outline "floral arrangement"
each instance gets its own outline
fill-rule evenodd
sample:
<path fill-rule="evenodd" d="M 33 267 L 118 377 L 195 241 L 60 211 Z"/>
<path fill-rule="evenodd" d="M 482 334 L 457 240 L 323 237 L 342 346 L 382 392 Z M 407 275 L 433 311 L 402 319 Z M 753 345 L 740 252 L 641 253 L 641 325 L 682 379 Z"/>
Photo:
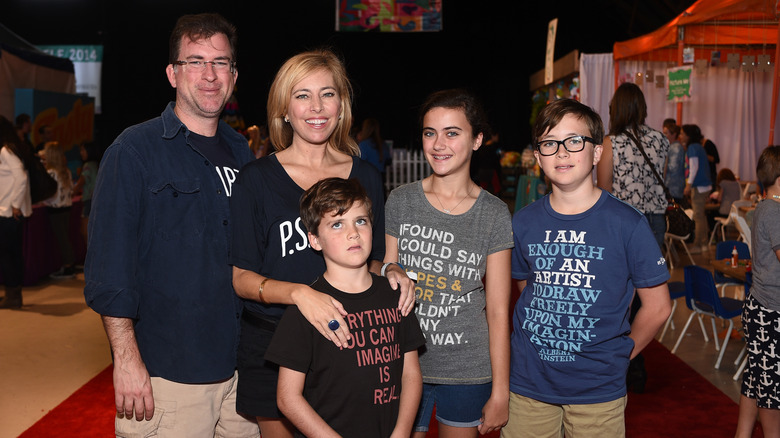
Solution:
<path fill-rule="evenodd" d="M 521 154 L 516 151 L 504 151 L 500 159 L 500 163 L 502 167 L 516 167 L 520 166 L 521 162 Z"/>

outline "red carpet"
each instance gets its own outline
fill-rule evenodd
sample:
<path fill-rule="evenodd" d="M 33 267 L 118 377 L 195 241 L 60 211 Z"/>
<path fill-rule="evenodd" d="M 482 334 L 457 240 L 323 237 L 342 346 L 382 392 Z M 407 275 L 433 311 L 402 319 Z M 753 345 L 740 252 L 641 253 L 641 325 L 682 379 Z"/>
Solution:
<path fill-rule="evenodd" d="M 673 437 L 695 438 L 700 437 L 733 437 L 736 430 L 738 414 L 738 405 L 727 396 L 657 341 L 652 341 L 644 351 L 648 380 L 643 394 L 629 393 L 628 403 L 626 411 L 626 430 L 628 438 Z M 753 437 L 764 437 L 758 428 L 754 432 Z"/>
<path fill-rule="evenodd" d="M 115 414 L 112 375 L 113 369 L 110 365 L 22 434 L 18 438 L 49 438 L 53 437 L 70 438 L 102 438 L 114 436 L 114 422 Z"/>
<path fill-rule="evenodd" d="M 738 406 L 729 398 L 658 342 L 653 341 L 644 352 L 649 376 L 645 392 L 641 394 L 630 393 L 626 412 L 627 434 L 629 438 L 683 437 L 687 438 L 706 437 L 732 437 L 736 428 Z M 100 438 L 113 436 L 114 409 L 112 381 L 112 367 L 109 366 L 21 435 L 19 438 L 48 438 L 55 436 L 62 438 Z M 436 438 L 435 421 L 428 436 Z M 499 434 L 494 432 L 485 438 L 498 438 Z M 755 432 L 753 437 L 762 437 L 761 432 Z"/>

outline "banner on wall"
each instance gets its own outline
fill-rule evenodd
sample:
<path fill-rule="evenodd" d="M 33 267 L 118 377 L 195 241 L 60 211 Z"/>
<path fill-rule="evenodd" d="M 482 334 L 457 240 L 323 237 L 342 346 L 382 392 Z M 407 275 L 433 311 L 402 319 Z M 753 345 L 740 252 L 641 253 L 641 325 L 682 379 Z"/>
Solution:
<path fill-rule="evenodd" d="M 544 82 L 546 86 L 554 81 L 554 50 L 558 24 L 558 19 L 554 18 L 548 23 L 547 34 L 547 42 L 545 59 Z"/>
<path fill-rule="evenodd" d="M 103 46 L 99 45 L 42 45 L 37 47 L 41 50 L 51 55 L 69 59 L 73 62 L 76 81 L 76 93 L 84 93 L 93 98 L 95 103 L 95 114 L 101 114 L 101 74 L 103 51 Z"/>
<path fill-rule="evenodd" d="M 58 142 L 62 146 L 68 161 L 68 166 L 76 177 L 76 169 L 81 165 L 81 161 L 78 147 L 82 142 L 94 141 L 94 99 L 84 94 L 76 94 L 60 93 L 30 89 L 16 88 L 15 93 L 15 114 L 25 113 L 30 115 L 32 120 L 32 127 L 30 135 L 31 142 L 36 145 L 42 141 L 39 132 L 41 127 L 48 126 L 52 128 L 53 140 Z"/>
<path fill-rule="evenodd" d="M 336 31 L 353 32 L 436 32 L 442 30 L 442 0 L 336 0 L 337 13 L 335 27 Z"/>
<path fill-rule="evenodd" d="M 667 69 L 667 74 L 668 78 L 667 83 L 667 101 L 676 102 L 686 102 L 691 100 L 692 82 L 692 66 L 688 65 L 689 66 L 676 67 Z"/>

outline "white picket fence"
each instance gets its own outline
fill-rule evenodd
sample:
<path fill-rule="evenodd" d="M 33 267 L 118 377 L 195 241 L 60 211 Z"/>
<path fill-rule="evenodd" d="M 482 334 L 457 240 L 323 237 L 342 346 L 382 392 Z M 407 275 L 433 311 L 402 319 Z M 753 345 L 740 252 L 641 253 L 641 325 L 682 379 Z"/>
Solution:
<path fill-rule="evenodd" d="M 424 156 L 422 150 L 413 151 L 397 148 L 399 149 L 393 149 L 391 166 L 387 168 L 385 180 L 385 188 L 387 193 L 401 185 L 419 180 L 431 174 L 432 170 Z"/>

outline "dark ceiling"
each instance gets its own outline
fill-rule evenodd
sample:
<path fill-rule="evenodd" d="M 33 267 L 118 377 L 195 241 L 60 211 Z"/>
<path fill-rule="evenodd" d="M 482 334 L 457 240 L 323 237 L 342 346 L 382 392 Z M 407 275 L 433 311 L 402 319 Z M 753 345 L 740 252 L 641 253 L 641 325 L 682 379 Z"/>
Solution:
<path fill-rule="evenodd" d="M 475 2 L 443 0 L 443 32 L 408 34 L 344 33 L 334 32 L 335 0 L 205 2 L 201 0 L 140 0 L 124 2 L 93 0 L 4 0 L 2 23 L 32 44 L 99 44 L 104 46 L 102 85 L 103 114 L 97 116 L 98 142 L 108 143 L 125 127 L 159 114 L 174 95 L 164 75 L 168 35 L 177 17 L 183 13 L 220 12 L 236 24 L 239 30 L 239 76 L 237 94 L 240 109 L 247 123 L 264 123 L 266 93 L 276 70 L 283 61 L 296 52 L 329 44 L 343 55 L 356 90 L 354 110 L 357 120 L 373 115 L 383 122 L 382 132 L 400 145 L 415 143 L 417 137 L 415 108 L 431 90 L 459 86 L 472 88 L 483 97 L 495 127 L 509 147 L 521 147 L 528 143 L 530 107 L 528 76 L 544 67 L 547 22 L 559 18 L 555 52 L 558 57 L 576 49 L 583 53 L 609 53 L 614 42 L 633 38 L 658 28 L 692 4 L 693 0 L 614 0 L 564 1 L 560 0 Z"/>

